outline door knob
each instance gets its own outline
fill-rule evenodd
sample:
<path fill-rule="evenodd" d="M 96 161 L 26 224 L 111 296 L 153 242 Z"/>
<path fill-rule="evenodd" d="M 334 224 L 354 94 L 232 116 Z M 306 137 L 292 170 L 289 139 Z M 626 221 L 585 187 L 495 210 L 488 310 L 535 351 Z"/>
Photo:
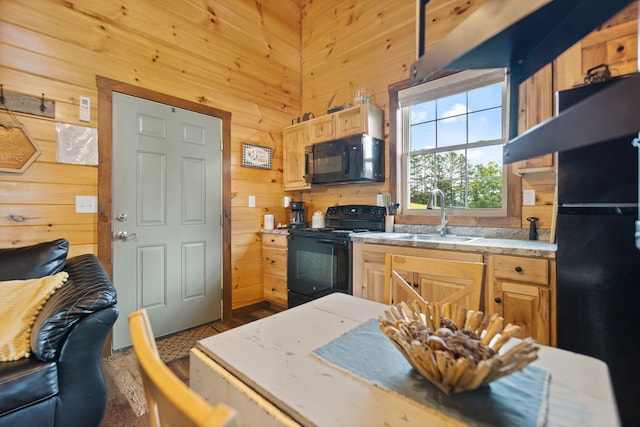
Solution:
<path fill-rule="evenodd" d="M 116 233 L 116 238 L 120 240 L 126 240 L 130 238 L 137 238 L 137 233 L 135 233 L 129 234 L 128 232 L 124 231 L 120 231 Z"/>
<path fill-rule="evenodd" d="M 499 304 L 500 302 L 501 304 L 501 299 L 498 297 L 497 299 L 496 297 L 494 301 Z"/>

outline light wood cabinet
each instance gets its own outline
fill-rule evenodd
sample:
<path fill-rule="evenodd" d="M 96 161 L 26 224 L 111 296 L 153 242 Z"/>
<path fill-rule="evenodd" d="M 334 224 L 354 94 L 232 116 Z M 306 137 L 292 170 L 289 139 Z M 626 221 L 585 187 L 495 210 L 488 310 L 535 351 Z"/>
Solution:
<path fill-rule="evenodd" d="M 316 118 L 284 128 L 283 133 L 283 182 L 285 191 L 302 190 L 311 188 L 311 184 L 306 181 L 307 169 L 307 158 L 306 147 L 312 144 L 336 139 L 362 133 L 366 133 L 380 139 L 384 139 L 384 113 L 382 109 L 372 104 L 363 104 Z"/>
<path fill-rule="evenodd" d="M 336 114 L 331 114 L 310 120 L 308 124 L 309 134 L 309 142 L 310 144 L 332 140 L 336 138 Z"/>
<path fill-rule="evenodd" d="M 335 117 L 335 137 L 340 138 L 361 133 L 365 133 L 373 137 L 380 139 L 384 139 L 384 123 L 383 110 L 373 104 L 367 103 L 334 113 Z"/>
<path fill-rule="evenodd" d="M 555 286 L 555 260 L 501 255 L 489 255 L 487 264 L 488 276 L 486 289 L 487 291 L 485 305 L 488 311 L 498 313 L 504 318 L 505 324 L 511 323 L 519 325 L 522 329 L 520 338 L 531 336 L 539 343 L 547 345 L 555 345 L 554 321 L 552 317 L 553 309 L 553 298 Z"/>
<path fill-rule="evenodd" d="M 263 282 L 263 290 L 265 300 L 282 307 L 287 307 L 288 303 L 287 272 L 287 257 L 288 253 L 287 244 L 287 235 L 264 233 L 262 237 Z"/>
<path fill-rule="evenodd" d="M 385 267 L 385 257 L 387 253 L 437 259 L 476 262 L 483 262 L 483 255 L 476 253 L 457 252 L 432 249 L 420 249 L 409 247 L 370 244 L 354 242 L 353 247 L 353 294 L 358 297 L 384 303 Z M 425 299 L 429 300 L 447 293 L 447 289 L 458 289 L 462 284 L 454 277 L 448 279 L 434 278 L 430 276 L 408 271 L 398 271 L 403 278 L 414 285 L 416 289 Z M 396 294 L 396 298 L 402 299 L 402 295 Z"/>
<path fill-rule="evenodd" d="M 519 92 L 519 111 L 518 130 L 520 134 L 540 123 L 554 116 L 553 88 L 553 69 L 552 64 L 548 64 L 520 85 Z M 554 172 L 556 164 L 555 155 L 552 153 L 537 157 L 521 161 L 514 163 L 514 173 L 520 175 L 532 173 L 545 173 Z"/>
<path fill-rule="evenodd" d="M 308 124 L 305 122 L 288 127 L 283 130 L 283 182 L 285 191 L 296 190 L 309 189 L 310 185 L 306 180 L 307 168 L 306 155 L 305 151 L 308 144 Z"/>

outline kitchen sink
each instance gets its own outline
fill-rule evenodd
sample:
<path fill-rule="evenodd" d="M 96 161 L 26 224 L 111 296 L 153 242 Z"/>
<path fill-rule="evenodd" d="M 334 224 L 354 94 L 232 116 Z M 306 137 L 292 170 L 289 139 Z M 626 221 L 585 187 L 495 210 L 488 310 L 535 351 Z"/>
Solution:
<path fill-rule="evenodd" d="M 442 236 L 438 234 L 433 234 L 409 233 L 395 238 L 397 238 L 401 240 L 418 241 L 448 242 L 449 243 L 466 243 L 475 240 L 479 239 L 479 237 L 474 237 L 451 235 L 446 235 Z"/>
<path fill-rule="evenodd" d="M 448 234 L 444 236 L 433 233 L 367 233 L 373 237 L 393 240 L 418 241 L 448 243 L 467 243 L 482 238 L 480 237 L 461 236 Z"/>

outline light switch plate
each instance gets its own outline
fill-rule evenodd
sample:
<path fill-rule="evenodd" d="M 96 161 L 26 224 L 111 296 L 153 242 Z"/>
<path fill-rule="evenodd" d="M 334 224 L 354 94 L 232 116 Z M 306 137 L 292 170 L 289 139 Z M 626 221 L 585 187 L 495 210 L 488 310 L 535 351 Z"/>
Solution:
<path fill-rule="evenodd" d="M 527 190 L 523 190 L 523 200 L 522 204 L 525 206 L 534 206 L 536 202 L 535 190 L 533 189 L 525 189 Z"/>
<path fill-rule="evenodd" d="M 248 206 L 252 208 L 255 208 L 256 206 L 256 200 L 255 196 L 251 195 L 252 196 L 248 196 Z"/>
<path fill-rule="evenodd" d="M 75 199 L 76 206 L 75 209 L 76 213 L 97 213 L 97 196 L 81 196 L 77 195 Z"/>

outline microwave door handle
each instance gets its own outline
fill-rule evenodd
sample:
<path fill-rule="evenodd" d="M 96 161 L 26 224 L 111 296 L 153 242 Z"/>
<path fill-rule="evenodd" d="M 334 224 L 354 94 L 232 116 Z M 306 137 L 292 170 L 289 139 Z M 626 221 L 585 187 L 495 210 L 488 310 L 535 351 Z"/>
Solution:
<path fill-rule="evenodd" d="M 305 173 L 303 177 L 306 180 L 309 175 L 309 159 L 310 157 L 308 152 L 305 152 Z"/>
<path fill-rule="evenodd" d="M 348 148 L 344 151 L 343 152 L 343 173 L 345 174 L 349 174 L 349 151 L 348 153 L 349 147 L 346 147 Z"/>

